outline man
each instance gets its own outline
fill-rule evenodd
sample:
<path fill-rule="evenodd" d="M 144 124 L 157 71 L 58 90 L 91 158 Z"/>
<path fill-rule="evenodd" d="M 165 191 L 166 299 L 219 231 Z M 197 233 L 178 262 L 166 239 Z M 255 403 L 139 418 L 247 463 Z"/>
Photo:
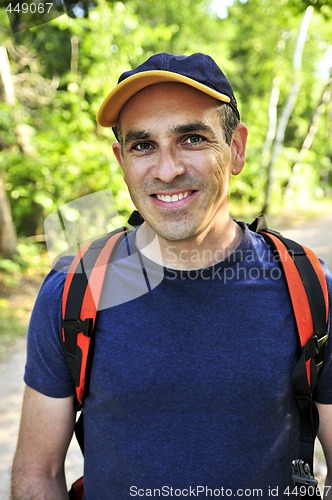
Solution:
<path fill-rule="evenodd" d="M 117 250 L 115 277 L 106 284 L 105 305 L 98 314 L 94 356 L 89 394 L 85 402 L 85 494 L 87 499 L 125 499 L 133 497 L 186 496 L 214 497 L 225 496 L 296 497 L 291 478 L 291 462 L 296 456 L 299 428 L 299 418 L 293 396 L 291 376 L 297 357 L 297 339 L 290 299 L 280 268 L 263 239 L 230 217 L 228 200 L 230 177 L 240 173 L 244 165 L 247 129 L 242 123 L 230 83 L 212 59 L 202 53 L 186 57 L 159 53 L 135 69 L 122 75 L 117 86 L 105 99 L 98 114 L 99 124 L 113 128 L 118 140 L 113 147 L 133 201 L 145 221 Z M 60 310 L 64 273 L 53 270 L 45 281 L 36 303 L 29 332 L 25 393 L 20 434 L 13 469 L 12 493 L 14 499 L 67 498 L 63 468 L 66 452 L 74 428 L 73 387 L 62 348 Z M 329 348 L 315 397 L 320 413 L 320 438 L 324 448 L 328 467 L 327 486 L 331 484 L 332 448 L 332 368 Z M 139 291 L 137 267 L 143 268 L 146 276 L 163 276 L 144 292 Z M 332 493 L 326 487 L 325 498 L 332 498 Z"/>

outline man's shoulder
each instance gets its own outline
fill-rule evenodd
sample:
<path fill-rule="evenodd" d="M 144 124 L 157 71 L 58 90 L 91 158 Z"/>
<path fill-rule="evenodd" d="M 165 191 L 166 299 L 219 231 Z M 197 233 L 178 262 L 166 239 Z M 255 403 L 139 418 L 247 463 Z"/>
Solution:
<path fill-rule="evenodd" d="M 69 255 L 60 258 L 54 263 L 52 268 L 49 272 L 45 278 L 39 291 L 38 298 L 39 301 L 43 300 L 51 299 L 54 301 L 57 297 L 61 297 L 66 277 L 71 263 L 74 257 Z"/>

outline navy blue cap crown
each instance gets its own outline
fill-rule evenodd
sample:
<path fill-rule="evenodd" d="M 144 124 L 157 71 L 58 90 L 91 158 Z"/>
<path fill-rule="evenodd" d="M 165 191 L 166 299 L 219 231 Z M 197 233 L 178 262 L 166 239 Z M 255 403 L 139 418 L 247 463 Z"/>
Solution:
<path fill-rule="evenodd" d="M 236 100 L 230 82 L 220 68 L 210 56 L 200 53 L 196 53 L 189 56 L 171 54 L 169 53 L 161 53 L 154 55 L 137 67 L 122 74 L 118 80 L 118 84 L 127 78 L 134 75 L 145 71 L 162 70 L 180 74 L 200 83 L 216 91 L 229 97 L 230 99 L 229 106 L 230 104 L 239 117 L 239 113 Z"/>

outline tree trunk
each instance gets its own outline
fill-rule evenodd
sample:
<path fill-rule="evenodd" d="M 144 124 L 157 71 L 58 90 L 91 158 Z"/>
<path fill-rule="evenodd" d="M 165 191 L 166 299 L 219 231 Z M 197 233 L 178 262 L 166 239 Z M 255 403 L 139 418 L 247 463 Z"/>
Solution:
<path fill-rule="evenodd" d="M 12 258 L 16 253 L 17 244 L 16 233 L 13 222 L 10 205 L 6 194 L 2 178 L 0 176 L 0 256 L 7 258 Z M 0 47 L 0 77 L 2 81 L 4 90 L 4 99 L 7 104 L 14 105 L 16 101 L 14 88 L 11 76 L 10 65 L 8 58 L 6 47 Z"/>
<path fill-rule="evenodd" d="M 312 6 L 308 6 L 305 12 L 300 27 L 296 45 L 293 57 L 293 65 L 294 79 L 288 98 L 284 107 L 277 127 L 275 139 L 273 143 L 271 157 L 267 167 L 267 177 L 265 191 L 265 202 L 262 211 L 263 215 L 267 213 L 270 205 L 270 200 L 272 189 L 274 167 L 280 152 L 283 145 L 286 129 L 291 115 L 295 105 L 300 86 L 300 73 L 302 65 L 302 59 L 303 51 L 310 23 L 314 10 Z"/>
<path fill-rule="evenodd" d="M 3 182 L 0 177 L 0 256 L 10 259 L 16 254 L 17 242 L 16 238 L 16 234 L 11 215 L 11 211 L 8 199 L 5 191 Z"/>
<path fill-rule="evenodd" d="M 8 57 L 6 48 L 0 45 L 0 77 L 2 81 L 4 90 L 4 99 L 7 104 L 14 105 L 16 102 L 15 93 L 10 69 L 10 65 Z"/>
<path fill-rule="evenodd" d="M 298 173 L 301 164 L 306 154 L 310 149 L 314 140 L 316 134 L 318 130 L 319 121 L 323 113 L 325 107 L 327 106 L 331 99 L 332 91 L 332 76 L 331 76 L 323 90 L 320 101 L 318 105 L 313 114 L 311 122 L 306 136 L 303 142 L 296 161 L 292 168 L 292 172 L 286 185 L 284 191 L 285 198 L 291 192 L 295 185 L 296 181 L 296 174 Z"/>

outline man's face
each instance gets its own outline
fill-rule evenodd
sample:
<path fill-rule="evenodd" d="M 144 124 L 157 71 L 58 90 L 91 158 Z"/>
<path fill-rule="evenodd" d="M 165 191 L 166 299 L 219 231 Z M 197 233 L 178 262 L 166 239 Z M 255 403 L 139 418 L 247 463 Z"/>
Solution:
<path fill-rule="evenodd" d="M 189 240 L 220 228 L 228 217 L 228 198 L 230 175 L 239 173 L 243 166 L 246 130 L 243 125 L 230 146 L 225 143 L 220 116 L 217 111 L 219 102 L 203 93 L 184 84 L 162 83 L 145 88 L 129 100 L 121 112 L 121 128 L 122 144 L 117 143 L 113 146 L 114 152 L 124 172 L 124 178 L 135 206 L 142 215 L 147 223 L 159 236 L 168 241 Z"/>

